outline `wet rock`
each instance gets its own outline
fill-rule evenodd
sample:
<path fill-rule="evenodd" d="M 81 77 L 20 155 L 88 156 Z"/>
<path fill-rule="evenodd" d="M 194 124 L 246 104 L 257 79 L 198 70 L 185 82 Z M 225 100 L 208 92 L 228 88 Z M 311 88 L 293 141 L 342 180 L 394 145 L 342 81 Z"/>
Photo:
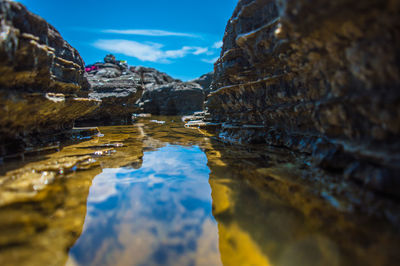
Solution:
<path fill-rule="evenodd" d="M 74 119 L 91 112 L 98 107 L 99 101 L 86 99 L 88 91 L 88 83 L 84 73 L 84 63 L 78 52 L 65 41 L 54 27 L 38 16 L 29 12 L 23 5 L 12 1 L 5 0 L 0 2 L 0 118 L 0 157 L 22 151 L 28 146 L 37 145 L 42 142 L 53 141 L 64 132 L 73 128 Z"/>
<path fill-rule="evenodd" d="M 379 175 L 384 177 L 372 180 L 385 180 L 384 184 L 398 184 L 394 179 L 400 168 L 400 83 L 398 53 L 400 38 L 398 14 L 400 6 L 396 1 L 363 1 L 356 3 L 346 0 L 332 2 L 325 0 L 314 1 L 296 0 L 275 1 L 263 0 L 248 0 L 239 2 L 226 28 L 221 56 L 215 65 L 213 87 L 215 91 L 210 93 L 207 104 L 209 114 L 207 122 L 221 123 L 220 135 L 230 141 L 266 143 L 313 155 L 320 166 L 337 171 L 345 169 L 355 160 L 392 173 Z M 357 175 L 377 190 L 393 194 L 376 182 L 367 182 L 367 176 L 361 173 Z M 322 138 L 327 141 L 327 145 L 333 146 L 325 151 L 318 148 L 318 141 Z M 250 131 L 245 125 L 252 127 Z"/>
<path fill-rule="evenodd" d="M 70 263 L 69 251 L 81 234 L 86 215 L 88 194 L 94 177 L 102 172 L 101 168 L 140 167 L 143 155 L 142 138 L 133 125 L 129 128 L 119 127 L 104 129 L 104 137 L 95 138 L 63 147 L 58 152 L 48 153 L 44 156 L 35 156 L 23 162 L 17 162 L 0 167 L 0 232 L 0 247 L 0 261 L 10 265 L 64 265 Z M 79 129 L 80 136 L 85 131 L 94 129 Z M 134 140 L 127 141 L 133 134 Z"/>
<path fill-rule="evenodd" d="M 197 111 L 202 110 L 204 102 L 205 96 L 204 92 L 201 86 L 196 83 L 184 82 L 174 82 L 163 85 L 159 85 L 152 87 L 147 87 L 141 99 L 140 105 L 144 113 L 168 115 L 187 114 Z"/>

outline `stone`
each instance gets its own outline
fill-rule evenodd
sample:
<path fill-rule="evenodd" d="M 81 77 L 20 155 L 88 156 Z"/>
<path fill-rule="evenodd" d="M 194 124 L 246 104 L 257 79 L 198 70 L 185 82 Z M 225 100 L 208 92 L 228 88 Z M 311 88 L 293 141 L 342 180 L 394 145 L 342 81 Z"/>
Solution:
<path fill-rule="evenodd" d="M 104 61 L 106 63 L 116 64 L 116 59 L 114 55 L 113 54 L 109 54 L 105 56 Z"/>
<path fill-rule="evenodd" d="M 49 142 L 56 141 L 66 135 L 73 127 L 75 119 L 94 111 L 99 105 L 99 100 L 91 100 L 87 98 L 89 87 L 84 71 L 84 63 L 78 52 L 65 41 L 56 29 L 40 17 L 30 12 L 21 4 L 13 1 L 3 0 L 0 4 L 0 151 L 0 157 L 5 157 L 23 152 L 27 147 L 40 145 Z"/>
<path fill-rule="evenodd" d="M 201 86 L 196 83 L 183 82 L 155 69 L 141 66 L 133 66 L 129 67 L 117 60 L 112 55 L 108 55 L 105 59 L 104 63 L 96 63 L 85 68 L 89 70 L 91 66 L 96 66 L 97 69 L 88 71 L 88 80 L 91 86 L 91 90 L 89 94 L 90 98 L 102 101 L 100 108 L 94 112 L 78 120 L 78 125 L 86 125 L 91 124 L 95 125 L 107 123 L 118 124 L 123 124 L 136 119 L 135 114 L 142 113 L 172 115 L 183 114 L 188 114 L 194 111 L 198 111 L 203 110 L 204 100 L 204 92 Z M 106 58 L 114 58 L 113 60 Z"/>
<path fill-rule="evenodd" d="M 197 83 L 185 82 L 174 82 L 163 85 L 159 85 L 152 87 L 146 87 L 139 104 L 141 107 L 143 112 L 147 113 L 164 115 L 189 114 L 195 111 L 203 110 L 203 106 L 205 98 L 204 92 L 201 86 Z"/>
<path fill-rule="evenodd" d="M 104 68 L 100 70 L 96 73 L 96 76 L 104 78 L 116 78 L 120 76 L 121 76 L 121 71 L 115 68 Z"/>
<path fill-rule="evenodd" d="M 203 75 L 198 78 L 191 81 L 190 82 L 198 83 L 203 89 L 205 93 L 206 97 L 212 90 L 212 89 L 211 85 L 213 80 L 214 72 L 210 72 L 208 73 Z"/>
<path fill-rule="evenodd" d="M 142 95 L 143 89 L 139 77 L 135 74 L 131 73 L 123 75 L 120 71 L 113 68 L 104 68 L 92 75 L 89 72 L 88 80 L 91 85 L 91 91 L 89 94 L 89 98 L 94 100 L 101 101 L 100 108 L 93 112 L 78 119 L 77 122 L 80 125 L 119 124 L 124 124 L 131 120 L 132 114 L 138 112 L 139 108 L 137 102 Z M 111 75 L 113 73 L 116 75 Z"/>
<path fill-rule="evenodd" d="M 397 59 L 400 42 L 400 24 L 398 17 L 400 6 L 396 1 L 363 1 L 357 2 L 346 0 L 335 1 L 321 0 L 316 1 L 296 0 L 244 0 L 239 2 L 226 28 L 221 56 L 215 64 L 213 86 L 206 105 L 208 110 L 207 122 L 221 123 L 219 133 L 224 139 L 235 142 L 260 143 L 283 147 L 310 155 L 320 167 L 340 173 L 356 161 L 376 169 L 374 177 L 355 173 L 351 175 L 371 188 L 392 195 L 400 196 L 396 176 L 400 168 L 400 67 Z M 318 141 L 323 138 L 330 150 L 316 149 Z"/>
<path fill-rule="evenodd" d="M 30 12 L 21 4 L 11 1 L 0 1 L 1 38 L 0 36 L 0 86 L 4 88 L 16 88 L 20 90 L 40 91 L 47 92 L 50 87 L 52 92 L 69 93 L 76 93 L 83 89 L 88 89 L 88 84 L 85 78 L 83 69 L 84 63 L 78 52 L 65 41 L 56 29 L 40 17 Z"/>

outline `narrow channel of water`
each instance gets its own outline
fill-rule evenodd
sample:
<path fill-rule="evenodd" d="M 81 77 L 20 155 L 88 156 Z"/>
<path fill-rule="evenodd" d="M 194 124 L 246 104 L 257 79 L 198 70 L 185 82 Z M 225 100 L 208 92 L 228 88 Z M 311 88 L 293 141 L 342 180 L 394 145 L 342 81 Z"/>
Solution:
<path fill-rule="evenodd" d="M 210 171 L 207 165 L 207 158 L 204 152 L 197 146 L 186 147 L 175 145 L 168 145 L 153 151 L 144 152 L 143 162 L 140 168 L 105 168 L 94 180 L 90 189 L 87 205 L 87 212 L 82 234 L 70 252 L 75 261 L 82 265 L 194 265 L 221 265 L 218 251 L 218 233 L 217 224 L 212 214 L 212 204 L 211 191 L 208 181 Z"/>
<path fill-rule="evenodd" d="M 141 120 L 130 126 L 103 127 L 99 129 L 104 136 L 62 147 L 57 152 L 26 157 L 24 162 L 7 163 L 1 166 L 0 189 L 0 265 L 301 265 L 395 265 L 399 258 L 399 241 L 392 228 L 382 222 L 354 213 L 331 197 L 319 197 L 300 179 L 306 170 L 296 156 L 286 151 L 270 150 L 256 146 L 230 146 L 216 141 L 208 134 L 184 127 L 179 117 L 154 117 Z"/>

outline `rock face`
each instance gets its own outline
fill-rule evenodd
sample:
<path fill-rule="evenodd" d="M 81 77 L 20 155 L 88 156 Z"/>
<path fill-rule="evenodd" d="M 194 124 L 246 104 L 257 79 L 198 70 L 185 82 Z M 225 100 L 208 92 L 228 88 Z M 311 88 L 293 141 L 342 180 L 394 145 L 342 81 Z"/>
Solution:
<path fill-rule="evenodd" d="M 0 157 L 9 154 L 17 153 L 22 150 L 28 145 L 36 145 L 40 143 L 39 139 L 55 140 L 57 134 L 72 128 L 75 119 L 92 111 L 98 107 L 98 101 L 89 100 L 81 97 L 87 96 L 88 82 L 84 75 L 84 63 L 77 51 L 68 44 L 60 35 L 55 28 L 39 17 L 31 13 L 21 4 L 6 0 L 1 0 L 0 5 L 0 152 Z"/>
<path fill-rule="evenodd" d="M 48 92 L 48 88 L 51 88 L 53 92 L 72 93 L 77 92 L 88 87 L 87 81 L 84 77 L 83 67 L 84 63 L 78 52 L 65 41 L 56 29 L 41 18 L 31 13 L 21 4 L 5 0 L 1 0 L 0 5 L 1 34 L 0 41 L 0 69 L 1 73 L 0 78 L 0 83 L 2 87 L 15 88 L 19 90 L 38 91 Z"/>
<path fill-rule="evenodd" d="M 120 61 L 116 61 L 114 55 L 107 55 L 104 59 L 104 63 L 97 63 L 91 66 L 86 67 L 89 82 L 91 89 L 89 95 L 90 99 L 99 100 L 101 103 L 100 108 L 93 112 L 79 119 L 76 123 L 85 125 L 92 124 L 97 125 L 106 123 L 107 124 L 111 123 L 118 124 L 125 123 L 130 120 L 132 113 L 138 112 L 139 109 L 137 103 L 141 96 L 143 91 L 140 75 L 129 70 L 127 65 Z"/>
<path fill-rule="evenodd" d="M 83 124 L 92 123 L 123 123 L 129 121 L 133 113 L 138 113 L 142 112 L 146 113 L 170 115 L 185 114 L 203 109 L 204 99 L 204 93 L 201 87 L 196 83 L 185 83 L 155 69 L 140 66 L 134 67 L 128 67 L 126 63 L 116 60 L 113 55 L 107 55 L 104 60 L 104 63 L 98 63 L 86 67 L 88 74 L 88 80 L 91 86 L 90 98 L 102 101 L 100 108 L 91 114 L 80 119 L 78 122 Z"/>
<path fill-rule="evenodd" d="M 174 82 L 162 85 L 157 85 L 153 87 L 148 87 L 142 96 L 140 105 L 144 113 L 146 113 L 166 115 L 187 114 L 197 111 L 203 110 L 203 105 L 205 98 L 205 94 L 202 87 L 198 83 L 184 82 Z"/>
<path fill-rule="evenodd" d="M 212 91 L 212 89 L 211 85 L 213 80 L 214 72 L 210 72 L 210 73 L 205 74 L 196 79 L 192 80 L 191 82 L 197 83 L 202 87 L 204 91 L 206 96 Z"/>
<path fill-rule="evenodd" d="M 140 100 L 139 104 L 141 112 L 154 114 L 173 115 L 188 114 L 199 110 L 203 110 L 204 100 L 205 99 L 202 87 L 196 83 L 190 82 L 183 82 L 177 79 L 173 79 L 173 78 L 152 68 L 138 67 L 134 67 L 130 69 L 139 75 L 143 81 L 145 90 Z"/>
<path fill-rule="evenodd" d="M 357 2 L 346 0 L 335 1 L 321 0 L 316 1 L 294 0 L 275 1 L 271 0 L 241 0 L 226 28 L 221 56 L 215 65 L 214 87 L 216 91 L 212 92 L 207 103 L 209 114 L 205 121 L 222 123 L 219 131 L 220 137 L 233 141 L 261 143 L 285 147 L 312 155 L 318 165 L 358 181 L 374 189 L 390 194 L 399 196 L 400 179 L 396 175 L 400 169 L 400 71 L 399 67 L 400 23 L 398 16 L 400 9 L 400 1 L 361 1 Z"/>

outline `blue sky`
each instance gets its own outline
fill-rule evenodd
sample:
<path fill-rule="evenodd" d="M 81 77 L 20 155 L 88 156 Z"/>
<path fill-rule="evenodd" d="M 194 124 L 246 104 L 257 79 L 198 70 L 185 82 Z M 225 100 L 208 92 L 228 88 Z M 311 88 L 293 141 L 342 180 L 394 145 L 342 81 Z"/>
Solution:
<path fill-rule="evenodd" d="M 56 1 L 42 0 L 19 0 L 31 11 L 41 16 L 58 29 L 64 38 L 79 51 L 86 64 L 101 61 L 107 53 L 113 52 L 119 60 L 127 60 L 129 65 L 140 65 L 154 67 L 174 77 L 184 80 L 190 80 L 213 70 L 213 63 L 220 54 L 220 47 L 226 25 L 237 3 L 237 0 L 146 0 L 116 0 L 112 1 L 100 0 L 60 0 Z"/>

